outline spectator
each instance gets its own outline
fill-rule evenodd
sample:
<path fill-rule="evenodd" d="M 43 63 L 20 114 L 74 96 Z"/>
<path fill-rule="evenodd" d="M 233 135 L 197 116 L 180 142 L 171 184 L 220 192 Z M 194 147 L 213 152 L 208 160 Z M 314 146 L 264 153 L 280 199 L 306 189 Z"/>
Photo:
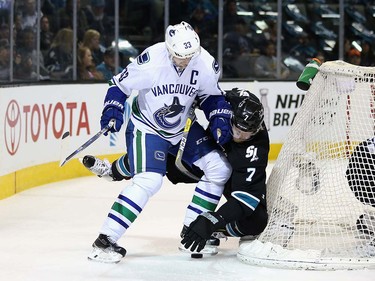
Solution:
<path fill-rule="evenodd" d="M 218 16 L 218 11 L 217 7 L 218 5 L 217 3 L 214 5 L 211 0 L 200 0 L 196 1 L 188 1 L 189 3 L 189 11 L 193 11 L 198 7 L 199 7 L 204 11 L 207 20 L 212 20 L 217 18 Z"/>
<path fill-rule="evenodd" d="M 48 52 L 46 56 L 46 67 L 50 72 L 51 78 L 64 79 L 72 79 L 72 72 L 73 59 L 72 55 L 73 45 L 73 30 L 68 28 L 64 28 L 59 30 L 51 43 L 51 47 Z"/>
<path fill-rule="evenodd" d="M 303 64 L 307 64 L 311 59 L 311 58 L 316 57 L 318 52 L 316 46 L 309 36 L 305 34 L 297 38 L 294 46 L 284 50 L 290 52 L 288 53 L 297 59 Z"/>
<path fill-rule="evenodd" d="M 81 46 L 78 50 L 77 59 L 78 75 L 79 79 L 84 80 L 104 80 L 102 73 L 96 70 L 95 65 L 93 62 L 93 58 L 91 52 L 91 51 L 88 47 Z"/>
<path fill-rule="evenodd" d="M 243 18 L 239 18 L 235 26 L 235 29 L 224 34 L 223 47 L 224 51 L 223 56 L 223 66 L 224 70 L 223 73 L 226 77 L 235 78 L 246 78 L 254 76 L 254 72 L 253 67 L 255 56 L 257 52 L 253 45 L 251 38 L 247 36 L 248 32 L 248 28 Z"/>
<path fill-rule="evenodd" d="M 43 57 L 45 57 L 47 53 L 51 46 L 51 45 L 54 35 L 50 30 L 50 26 L 48 17 L 47 16 L 43 16 L 41 19 L 41 23 L 40 42 L 40 49 L 43 55 Z"/>
<path fill-rule="evenodd" d="M 18 80 L 24 81 L 33 80 L 37 80 L 38 76 L 34 69 L 33 62 L 32 58 L 30 53 L 26 53 L 22 55 L 21 56 L 21 60 L 19 64 L 15 69 L 14 78 Z"/>
<path fill-rule="evenodd" d="M 123 67 L 119 67 L 117 71 L 115 71 L 115 51 L 112 47 L 108 47 L 110 48 L 107 48 L 104 54 L 104 58 L 103 62 L 96 67 L 96 70 L 102 73 L 103 76 L 106 81 L 110 80 L 112 77 L 119 73 L 123 71 Z"/>
<path fill-rule="evenodd" d="M 104 21 L 105 17 L 104 11 L 105 7 L 105 1 L 103 0 L 91 0 L 89 5 L 87 5 L 84 9 L 86 16 L 88 24 L 88 27 L 91 29 L 97 30 L 99 33 L 104 34 L 105 30 L 105 25 Z"/>
<path fill-rule="evenodd" d="M 265 26 L 261 33 L 256 33 L 255 38 L 256 43 L 253 44 L 257 46 L 258 47 L 263 48 L 263 46 L 270 42 L 274 43 L 276 46 L 277 42 L 277 21 L 275 20 L 270 20 L 272 19 L 265 21 Z"/>
<path fill-rule="evenodd" d="M 95 66 L 99 65 L 103 60 L 103 55 L 104 51 L 101 49 L 100 42 L 100 38 L 101 34 L 96 30 L 90 29 L 85 32 L 82 43 L 82 46 L 87 47 L 91 50 L 91 52 Z"/>
<path fill-rule="evenodd" d="M 326 59 L 325 55 L 323 51 L 318 51 L 315 57 L 323 64 L 326 60 Z"/>
<path fill-rule="evenodd" d="M 125 22 L 125 24 L 130 24 L 137 29 L 138 32 L 146 37 L 149 37 L 150 40 L 154 40 L 155 36 L 159 33 L 156 32 L 160 29 L 160 21 L 162 20 L 163 8 L 163 1 L 155 0 L 127 0 L 125 5 L 127 10 L 126 14 L 128 22 Z M 170 1 L 170 3 L 177 1 L 175 0 L 174 1 Z"/>
<path fill-rule="evenodd" d="M 351 48 L 348 53 L 348 58 L 347 62 L 354 65 L 360 65 L 361 63 L 361 52 L 358 50 L 354 48 Z"/>
<path fill-rule="evenodd" d="M 56 14 L 57 10 L 55 6 L 51 1 L 52 0 L 42 0 L 41 3 L 41 10 L 44 16 L 45 15 L 49 15 L 47 16 L 52 17 Z"/>
<path fill-rule="evenodd" d="M 30 27 L 26 27 L 25 29 L 20 32 L 19 37 L 17 43 L 17 52 L 21 55 L 22 59 L 27 58 L 31 58 L 33 70 L 36 74 L 38 71 L 39 66 L 39 72 L 42 76 L 46 78 L 49 74 L 48 70 L 45 67 L 44 60 L 43 56 L 39 55 L 36 49 L 36 43 L 35 34 L 34 30 Z M 29 65 L 25 61 L 25 64 Z"/>
<path fill-rule="evenodd" d="M 281 64 L 281 73 L 280 78 L 277 74 L 277 66 L 276 49 L 275 45 L 273 43 L 269 42 L 265 47 L 264 53 L 258 57 L 255 61 L 255 74 L 258 78 L 281 79 L 285 79 L 289 76 L 290 72 L 286 66 L 282 63 Z"/>
<path fill-rule="evenodd" d="M 243 19 L 239 18 L 236 24 L 235 23 L 234 29 L 224 34 L 224 49 L 228 52 L 235 58 L 243 54 L 248 54 L 254 52 L 254 47 L 249 37 L 247 36 L 248 30 L 246 23 Z"/>
<path fill-rule="evenodd" d="M 36 7 L 36 1 L 34 0 L 25 0 L 23 8 L 21 28 L 24 29 L 28 27 L 33 29 L 34 33 L 37 29 L 38 19 L 38 13 Z M 41 15 L 42 17 L 42 13 L 41 11 Z"/>
<path fill-rule="evenodd" d="M 74 1 L 72 0 L 66 0 L 66 5 L 65 7 L 60 9 L 56 15 L 52 31 L 55 32 L 60 29 L 63 28 L 68 28 L 73 29 L 73 5 Z M 77 6 L 77 34 L 78 40 L 82 40 L 83 37 L 86 30 L 89 28 L 87 20 L 86 15 L 80 4 L 80 0 L 76 0 Z"/>
<path fill-rule="evenodd" d="M 10 29 L 8 24 L 4 23 L 0 25 L 0 39 L 8 39 L 9 41 L 10 37 Z"/>
<path fill-rule="evenodd" d="M 199 4 L 193 11 L 191 15 L 190 22 L 191 25 L 194 29 L 197 34 L 202 38 L 201 45 L 212 54 L 216 53 L 217 45 L 217 39 L 214 37 L 217 33 L 217 24 L 205 11 Z"/>
<path fill-rule="evenodd" d="M 7 39 L 9 42 L 10 36 L 10 28 L 8 24 L 6 23 L 2 23 L 4 24 L 0 24 L 0 40 L 3 39 Z"/>
<path fill-rule="evenodd" d="M 0 80 L 4 81 L 9 80 L 10 76 L 10 48 L 9 41 L 6 39 L 0 39 Z"/>
<path fill-rule="evenodd" d="M 363 41 L 362 45 L 361 60 L 361 64 L 359 65 L 366 66 L 374 66 L 375 64 L 375 55 L 372 46 L 369 42 L 365 41 Z"/>
<path fill-rule="evenodd" d="M 16 50 L 18 49 L 13 49 L 13 72 L 16 72 L 17 68 L 20 67 L 22 59 L 21 54 Z"/>
<path fill-rule="evenodd" d="M 214 19 L 211 18 L 199 4 L 193 11 L 191 15 L 190 20 L 191 25 L 198 34 L 199 35 L 210 36 L 213 34 L 217 33 L 217 24 Z"/>
<path fill-rule="evenodd" d="M 0 2 L 0 24 L 7 22 L 9 22 L 10 18 L 10 16 L 11 2 L 14 0 L 3 0 L 1 1 Z"/>
<path fill-rule="evenodd" d="M 60 9 L 66 6 L 66 0 L 50 0 L 50 2 L 56 9 Z"/>
<path fill-rule="evenodd" d="M 180 22 L 183 21 L 188 21 L 189 19 L 189 1 L 187 0 L 173 0 L 175 1 L 170 1 L 170 16 L 169 20 L 171 24 L 175 24 Z"/>
<path fill-rule="evenodd" d="M 22 14 L 20 13 L 15 13 L 14 20 L 14 29 L 16 33 L 16 34 L 20 34 L 22 30 Z"/>
<path fill-rule="evenodd" d="M 351 49 L 352 48 L 353 48 L 351 41 L 352 40 L 348 38 L 344 38 L 344 55 L 343 59 L 344 61 L 348 61 L 348 54 Z M 326 60 L 336 60 L 340 58 L 338 58 L 339 52 L 339 42 L 336 42 L 335 45 L 330 53 L 329 55 L 328 53 L 328 59 Z"/>
<path fill-rule="evenodd" d="M 237 1 L 235 0 L 227 0 L 224 5 L 223 12 L 223 27 L 224 33 L 235 30 L 235 26 L 237 23 L 240 17 L 237 13 Z"/>

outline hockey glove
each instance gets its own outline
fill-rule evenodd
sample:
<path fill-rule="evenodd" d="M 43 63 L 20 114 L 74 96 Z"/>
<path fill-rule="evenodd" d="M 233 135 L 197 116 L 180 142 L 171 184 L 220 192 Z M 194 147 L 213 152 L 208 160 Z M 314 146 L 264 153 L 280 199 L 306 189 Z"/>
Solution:
<path fill-rule="evenodd" d="M 181 242 L 187 250 L 191 246 L 190 250 L 194 252 L 195 251 L 200 252 L 205 246 L 206 242 L 211 236 L 213 232 L 220 228 L 225 227 L 226 223 L 223 218 L 219 215 L 215 213 L 211 212 L 205 212 L 198 216 L 195 221 L 193 221 L 187 229 Z"/>
<path fill-rule="evenodd" d="M 209 115 L 209 126 L 214 139 L 221 145 L 226 143 L 231 140 L 232 135 L 231 134 L 231 126 L 230 122 L 232 114 L 232 111 L 228 103 L 224 100 L 217 102 L 217 109 L 212 110 Z"/>
<path fill-rule="evenodd" d="M 126 95 L 120 91 L 119 87 L 114 86 L 109 88 L 106 96 L 104 102 L 104 106 L 100 122 L 102 129 L 107 126 L 111 119 L 115 119 L 115 123 L 109 132 L 118 132 L 121 128 L 124 121 L 123 117 L 124 111 L 124 106 L 126 99 Z M 107 136 L 107 133 L 103 134 Z"/>

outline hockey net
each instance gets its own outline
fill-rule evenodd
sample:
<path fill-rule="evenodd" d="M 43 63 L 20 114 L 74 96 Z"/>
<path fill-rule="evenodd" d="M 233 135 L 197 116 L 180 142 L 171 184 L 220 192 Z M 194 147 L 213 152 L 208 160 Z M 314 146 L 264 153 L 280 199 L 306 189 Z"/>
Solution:
<path fill-rule="evenodd" d="M 375 169 L 374 128 L 375 106 L 375 68 L 354 66 L 341 61 L 324 62 L 306 95 L 278 157 L 267 184 L 267 193 L 269 220 L 267 227 L 257 240 L 241 244 L 237 255 L 240 260 L 255 265 L 299 269 L 322 270 L 375 268 Z"/>

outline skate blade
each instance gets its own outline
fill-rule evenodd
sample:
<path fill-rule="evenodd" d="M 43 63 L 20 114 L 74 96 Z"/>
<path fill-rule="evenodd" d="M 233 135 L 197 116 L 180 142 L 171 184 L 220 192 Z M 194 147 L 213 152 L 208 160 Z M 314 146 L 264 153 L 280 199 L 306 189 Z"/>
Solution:
<path fill-rule="evenodd" d="M 97 248 L 93 248 L 92 252 L 88 255 L 88 260 L 97 262 L 106 263 L 119 263 L 123 257 L 122 255 L 116 252 L 112 251 L 104 251 L 101 249 Z"/>

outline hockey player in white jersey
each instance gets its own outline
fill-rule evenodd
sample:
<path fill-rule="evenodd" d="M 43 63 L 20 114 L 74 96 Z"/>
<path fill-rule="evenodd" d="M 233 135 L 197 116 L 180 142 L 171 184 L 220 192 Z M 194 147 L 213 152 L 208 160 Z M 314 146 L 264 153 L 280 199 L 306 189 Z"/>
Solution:
<path fill-rule="evenodd" d="M 132 104 L 132 113 L 126 129 L 126 144 L 129 160 L 132 183 L 121 191 L 114 203 L 100 231 L 99 237 L 95 241 L 88 259 L 104 262 L 118 262 L 126 255 L 126 250 L 118 245 L 117 241 L 121 238 L 143 209 L 150 198 L 161 188 L 166 169 L 168 152 L 177 150 L 187 118 L 189 110 L 195 100 L 207 117 L 214 142 L 222 145 L 231 139 L 231 128 L 230 124 L 231 112 L 230 105 L 225 101 L 224 94 L 218 84 L 220 70 L 216 61 L 206 50 L 201 47 L 199 37 L 187 22 L 167 27 L 165 35 L 165 42 L 158 43 L 148 48 L 141 54 L 119 74 L 113 77 L 105 98 L 101 119 L 101 128 L 105 127 L 114 118 L 115 124 L 110 131 L 114 132 L 119 131 L 123 123 L 124 103 L 134 89 L 139 91 Z M 194 193 L 205 199 L 191 206 L 185 219 L 190 223 L 202 212 L 215 209 L 223 192 L 224 186 L 231 173 L 231 168 L 223 154 L 210 145 L 204 145 L 209 140 L 204 129 L 195 121 L 191 127 L 190 143 L 204 143 L 190 148 L 187 142 L 183 162 L 200 168 L 204 174 Z"/>

